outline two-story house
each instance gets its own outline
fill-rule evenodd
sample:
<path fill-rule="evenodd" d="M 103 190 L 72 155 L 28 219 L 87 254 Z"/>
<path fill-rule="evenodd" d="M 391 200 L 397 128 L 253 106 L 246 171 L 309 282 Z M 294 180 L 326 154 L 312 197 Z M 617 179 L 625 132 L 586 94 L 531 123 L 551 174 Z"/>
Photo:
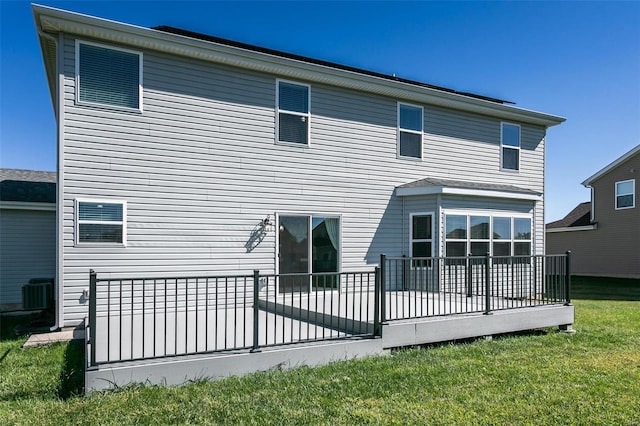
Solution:
<path fill-rule="evenodd" d="M 416 256 L 515 255 L 544 254 L 544 165 L 547 128 L 563 123 L 563 117 L 521 108 L 508 102 L 169 27 L 145 28 L 42 6 L 33 7 L 58 128 L 57 292 L 59 325 L 77 325 L 87 314 L 87 278 L 90 268 L 107 277 L 235 274 L 256 269 L 276 273 L 349 272 L 378 264 L 380 254 Z M 281 293 L 312 289 L 281 285 Z"/>
<path fill-rule="evenodd" d="M 640 192 L 638 181 L 640 170 L 640 145 L 638 145 L 581 183 L 591 190 L 591 201 L 580 204 L 563 219 L 549 223 L 546 227 L 547 253 L 572 252 L 572 272 L 577 275 L 618 277 L 627 278 L 640 278 L 640 207 L 637 202 Z"/>

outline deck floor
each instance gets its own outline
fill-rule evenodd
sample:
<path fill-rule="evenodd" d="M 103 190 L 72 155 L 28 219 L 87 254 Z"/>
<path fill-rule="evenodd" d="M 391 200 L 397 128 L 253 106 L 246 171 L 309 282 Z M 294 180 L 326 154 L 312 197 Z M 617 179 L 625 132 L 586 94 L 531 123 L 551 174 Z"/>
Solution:
<path fill-rule="evenodd" d="M 203 309 L 173 312 L 124 313 L 120 315 L 102 313 L 97 315 L 95 328 L 96 363 L 109 362 L 231 350 L 247 349 L 253 347 L 253 306 L 239 307 L 207 311 Z M 293 296 L 287 295 L 260 299 L 258 318 L 258 345 L 263 347 L 315 340 L 323 340 L 373 333 L 374 311 L 374 292 L 320 292 Z M 483 312 L 485 305 L 485 296 L 468 296 L 461 294 L 412 291 L 386 291 L 385 296 L 386 320 Z M 493 307 L 514 308 L 529 306 L 530 301 L 493 298 L 490 301 Z"/>

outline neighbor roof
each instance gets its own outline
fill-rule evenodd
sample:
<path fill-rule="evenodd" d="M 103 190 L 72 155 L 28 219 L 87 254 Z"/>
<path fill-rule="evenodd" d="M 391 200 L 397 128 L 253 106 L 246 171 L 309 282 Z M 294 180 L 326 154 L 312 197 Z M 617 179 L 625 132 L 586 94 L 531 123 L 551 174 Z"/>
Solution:
<path fill-rule="evenodd" d="M 635 155 L 640 154 L 640 144 L 623 155 L 581 183 L 583 186 L 588 187 L 596 180 L 615 168 Z"/>
<path fill-rule="evenodd" d="M 56 203 L 56 173 L 54 172 L 14 169 L 0 169 L 0 201 L 30 202 L 49 203 Z"/>
<path fill-rule="evenodd" d="M 563 228 L 585 226 L 591 225 L 591 202 L 583 202 L 577 206 L 562 219 L 557 221 L 551 222 L 546 225 L 546 229 Z"/>
<path fill-rule="evenodd" d="M 461 92 L 391 76 L 241 43 L 166 26 L 146 28 L 39 5 L 31 5 L 38 32 L 51 94 L 55 105 L 57 53 L 55 46 L 57 33 L 67 33 L 79 38 L 89 38 L 94 40 L 115 43 L 143 50 L 152 50 L 264 73 L 276 76 L 323 84 L 376 94 L 401 100 L 438 106 L 548 127 L 560 124 L 566 120 L 562 117 L 516 107 L 498 99 Z"/>
<path fill-rule="evenodd" d="M 439 194 L 460 195 L 472 195 L 492 197 L 531 200 L 539 200 L 542 194 L 532 190 L 511 185 L 444 179 L 428 177 L 395 187 L 397 196 L 423 195 Z"/>

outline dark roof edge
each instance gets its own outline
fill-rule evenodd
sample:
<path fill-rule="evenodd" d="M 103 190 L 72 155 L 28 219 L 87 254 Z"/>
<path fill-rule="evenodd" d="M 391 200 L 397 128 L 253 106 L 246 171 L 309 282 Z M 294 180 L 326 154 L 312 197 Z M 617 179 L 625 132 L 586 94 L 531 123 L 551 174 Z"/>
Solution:
<path fill-rule="evenodd" d="M 227 39 L 195 32 L 174 27 L 162 25 L 162 26 L 151 27 L 151 29 L 173 34 L 229 46 L 285 58 L 352 72 L 426 88 L 496 103 L 515 105 L 514 102 L 466 92 L 462 92 L 447 88 L 376 72 L 327 61 L 267 48 Z"/>

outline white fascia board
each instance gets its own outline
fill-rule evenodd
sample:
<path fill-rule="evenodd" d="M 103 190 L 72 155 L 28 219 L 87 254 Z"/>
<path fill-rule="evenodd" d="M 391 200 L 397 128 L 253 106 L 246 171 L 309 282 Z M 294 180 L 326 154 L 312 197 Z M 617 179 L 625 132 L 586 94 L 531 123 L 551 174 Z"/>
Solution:
<path fill-rule="evenodd" d="M 63 32 L 82 37 L 86 37 L 178 55 L 292 78 L 374 93 L 399 99 L 434 105 L 543 126 L 550 127 L 564 122 L 566 118 L 548 114 L 438 90 L 331 67 L 215 43 L 160 31 L 38 5 L 32 5 L 37 25 L 45 32 Z"/>
<path fill-rule="evenodd" d="M 590 187 L 591 183 L 610 171 L 636 154 L 640 152 L 640 145 L 637 146 L 600 170 L 596 173 L 585 180 L 581 184 L 586 187 Z"/>
<path fill-rule="evenodd" d="M 56 203 L 30 202 L 6 201 L 0 201 L 0 209 L 21 210 L 44 211 L 56 211 Z"/>
<path fill-rule="evenodd" d="M 590 225 L 580 226 L 570 227 L 566 227 L 556 228 L 546 229 L 545 232 L 548 233 L 570 232 L 577 231 L 584 231 L 593 230 L 597 229 L 597 224 L 594 224 Z"/>
<path fill-rule="evenodd" d="M 439 186 L 432 186 L 428 187 L 418 187 L 396 188 L 396 195 L 401 197 L 404 196 L 429 195 L 439 194 L 450 195 L 472 196 L 475 197 L 496 198 L 525 200 L 538 201 L 542 200 L 542 196 L 537 194 L 529 194 L 503 191 L 460 188 L 451 188 Z"/>

